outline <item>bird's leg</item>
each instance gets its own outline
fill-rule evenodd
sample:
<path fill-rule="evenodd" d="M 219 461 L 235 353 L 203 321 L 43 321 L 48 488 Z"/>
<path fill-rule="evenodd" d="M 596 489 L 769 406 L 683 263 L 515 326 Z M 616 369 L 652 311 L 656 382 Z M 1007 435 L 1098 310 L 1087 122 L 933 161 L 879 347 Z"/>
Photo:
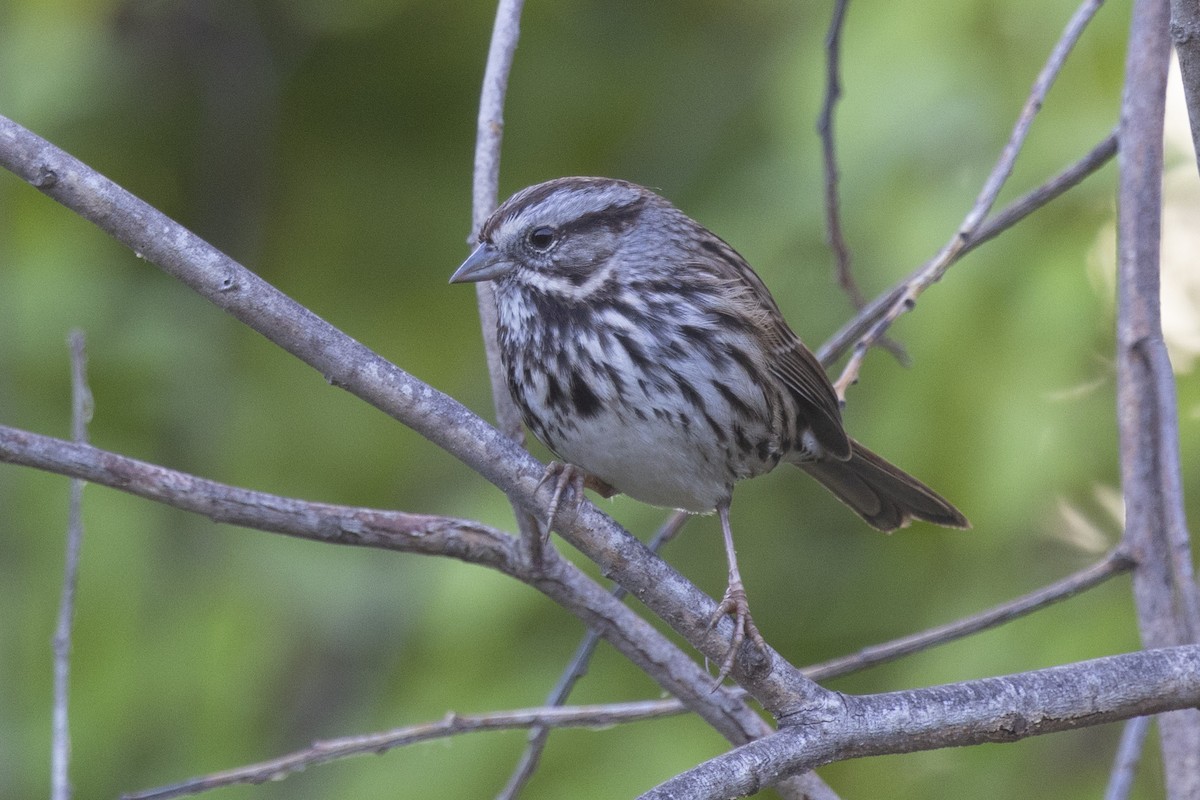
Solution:
<path fill-rule="evenodd" d="M 581 468 L 568 462 L 552 461 L 547 467 L 537 489 L 550 481 L 554 481 L 554 489 L 543 524 L 542 534 L 543 541 L 549 538 L 552 529 L 565 492 L 569 488 L 573 491 L 576 505 L 583 501 L 584 496 L 583 491 L 585 487 L 592 489 L 605 498 L 611 497 L 617 493 L 611 486 L 586 472 Z"/>
<path fill-rule="evenodd" d="M 709 623 L 709 631 L 713 628 L 723 616 L 731 616 L 734 622 L 734 634 L 727 654 L 721 665 L 716 681 L 718 685 L 730 674 L 736 655 L 745 639 L 748 635 L 760 649 L 766 650 L 767 646 L 751 617 L 747 597 L 739 572 L 729 519 L 729 505 L 727 501 L 717 508 L 722 528 L 729 570 L 727 591 Z"/>

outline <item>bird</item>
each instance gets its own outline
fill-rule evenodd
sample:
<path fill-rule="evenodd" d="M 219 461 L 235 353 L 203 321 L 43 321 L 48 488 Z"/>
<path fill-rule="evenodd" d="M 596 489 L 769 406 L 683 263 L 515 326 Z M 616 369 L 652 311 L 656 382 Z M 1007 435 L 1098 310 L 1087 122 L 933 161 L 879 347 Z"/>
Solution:
<path fill-rule="evenodd" d="M 789 326 L 764 282 L 729 244 L 650 189 L 614 178 L 564 177 L 526 187 L 502 203 L 480 228 L 473 252 L 450 278 L 450 283 L 492 282 L 501 362 L 508 387 L 526 427 L 560 459 L 579 499 L 581 479 L 652 505 L 719 515 L 728 567 L 727 589 L 708 627 L 729 615 L 735 627 L 717 682 L 729 675 L 737 652 L 747 637 L 765 650 L 766 644 L 752 618 L 734 547 L 729 513 L 735 484 L 788 462 L 804 470 L 872 527 L 889 532 L 919 519 L 951 528 L 969 528 L 967 518 L 941 495 L 846 434 L 839 399 L 820 363 Z M 560 496 L 557 490 L 550 509 L 551 521 Z"/>

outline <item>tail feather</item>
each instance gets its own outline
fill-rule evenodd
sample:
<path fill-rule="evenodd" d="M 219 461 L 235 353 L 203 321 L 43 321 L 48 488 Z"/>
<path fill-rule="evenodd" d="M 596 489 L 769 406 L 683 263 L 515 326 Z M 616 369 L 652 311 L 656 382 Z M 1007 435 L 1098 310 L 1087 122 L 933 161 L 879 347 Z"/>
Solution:
<path fill-rule="evenodd" d="M 927 486 L 852 439 L 851 457 L 845 461 L 827 459 L 797 464 L 871 525 L 881 531 L 890 531 L 907 526 L 914 518 L 953 528 L 970 528 L 970 523 L 954 506 Z"/>

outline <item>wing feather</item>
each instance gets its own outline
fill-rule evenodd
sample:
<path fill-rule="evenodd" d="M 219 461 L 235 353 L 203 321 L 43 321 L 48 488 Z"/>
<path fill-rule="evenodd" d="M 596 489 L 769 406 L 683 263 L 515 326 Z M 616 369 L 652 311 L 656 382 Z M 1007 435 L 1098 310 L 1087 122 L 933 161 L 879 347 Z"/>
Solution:
<path fill-rule="evenodd" d="M 795 402 L 798 433 L 807 427 L 827 456 L 840 460 L 848 460 L 852 452 L 851 442 L 844 430 L 836 394 L 821 364 L 788 325 L 768 289 L 740 255 L 725 242 L 719 240 L 721 246 L 710 248 L 721 256 L 722 274 L 715 277 L 724 285 L 724 298 L 746 319 L 754 320 L 752 335 L 759 340 L 768 369 L 784 386 Z M 694 264 L 692 268 L 705 269 L 703 264 Z"/>

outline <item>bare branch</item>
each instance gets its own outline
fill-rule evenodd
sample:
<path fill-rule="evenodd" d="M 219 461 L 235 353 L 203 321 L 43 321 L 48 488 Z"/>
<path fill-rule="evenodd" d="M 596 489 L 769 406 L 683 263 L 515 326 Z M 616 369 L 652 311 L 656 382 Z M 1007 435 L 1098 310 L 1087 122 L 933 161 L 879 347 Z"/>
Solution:
<path fill-rule="evenodd" d="M 531 585 L 597 630 L 623 654 L 735 744 L 770 732 L 765 722 L 746 705 L 740 694 L 723 688 L 714 691 L 710 676 L 658 631 L 551 548 L 544 563 L 534 568 L 519 552 L 517 540 L 503 532 L 475 522 L 444 517 L 309 502 L 233 487 L 87 446 L 0 426 L 0 461 L 81 478 L 222 522 L 321 542 L 445 556 L 492 568 Z"/>
<path fill-rule="evenodd" d="M 475 240 L 476 234 L 497 205 L 504 108 L 508 80 L 519 38 L 519 26 L 524 0 L 499 0 L 483 80 L 478 120 L 474 167 L 471 242 Z"/>
<path fill-rule="evenodd" d="M 826 60 L 826 84 L 823 104 L 817 127 L 822 144 L 825 185 L 826 237 L 834 256 L 837 281 L 856 308 L 863 308 L 865 298 L 853 275 L 850 252 L 843 235 L 840 213 L 839 178 L 834 131 L 834 110 L 842 94 L 840 70 L 840 44 L 845 15 L 849 0 L 835 0 L 831 21 L 825 38 Z"/>
<path fill-rule="evenodd" d="M 1142 641 L 1150 648 L 1198 641 L 1200 620 L 1185 517 L 1179 455 L 1175 389 L 1161 329 L 1159 263 L 1163 153 L 1163 125 L 1170 42 L 1168 35 L 1169 11 L 1166 0 L 1134 0 L 1121 113 L 1118 198 L 1117 335 L 1117 397 L 1122 479 L 1126 511 L 1125 541 L 1138 563 L 1133 575 L 1133 591 Z M 1158 721 L 1169 798 L 1200 797 L 1200 712 L 1195 709 L 1163 716 Z"/>
<path fill-rule="evenodd" d="M 1092 588 L 1131 568 L 1134 562 L 1119 548 L 1110 553 L 1101 561 L 1061 580 L 972 616 L 945 625 L 934 627 L 919 633 L 862 649 L 858 652 L 804 668 L 804 674 L 816 681 L 822 681 L 864 669 L 956 640 L 1003 624 Z"/>
<path fill-rule="evenodd" d="M 447 555 L 515 575 L 516 556 L 513 536 L 476 522 L 443 517 L 304 501 L 227 485 L 78 443 L 74 443 L 0 425 L 0 462 L 26 466 L 114 488 L 130 494 L 204 516 L 218 522 L 329 543 L 435 555 Z"/>
<path fill-rule="evenodd" d="M 472 225 L 468 243 L 475 244 L 479 230 L 497 205 L 504 108 L 508 79 L 519 37 L 519 24 L 524 0 L 499 0 L 483 80 L 478 118 L 472 194 Z M 487 366 L 498 429 L 516 443 L 523 445 L 524 436 L 520 414 L 510 394 L 500 356 L 496 310 L 493 288 L 491 282 L 477 282 L 475 288 Z M 534 563 L 540 563 L 544 541 L 536 516 L 513 506 L 526 556 Z"/>
<path fill-rule="evenodd" d="M 600 728 L 678 714 L 685 709 L 674 700 L 656 700 L 588 706 L 534 708 L 463 716 L 450 712 L 441 721 L 399 728 L 383 732 L 315 742 L 309 747 L 271 760 L 191 779 L 172 785 L 122 795 L 123 800 L 164 800 L 239 784 L 257 784 L 279 780 L 308 767 L 354 756 L 380 754 L 402 746 L 469 733 L 526 728 L 534 726 L 551 727 Z"/>
<path fill-rule="evenodd" d="M 1010 174 L 1034 119 L 1041 107 L 1045 97 L 1078 39 L 1104 0 L 1084 0 L 1070 20 L 1036 79 L 1007 143 L 987 180 L 956 233 L 935 257 L 906 281 L 900 293 L 891 300 L 885 312 L 858 341 L 841 375 L 834 383 L 840 398 L 844 400 L 846 389 L 855 382 L 869 346 L 882 336 L 899 316 L 912 308 L 920 295 L 930 286 L 939 280 L 961 255 L 964 243 L 982 224 Z"/>
<path fill-rule="evenodd" d="M 1170 30 L 1178 60 L 1183 84 L 1185 100 L 1188 110 L 1193 146 L 1197 161 L 1198 168 L 1200 168 L 1200 5 L 1192 0 L 1171 0 L 1171 11 Z"/>
<path fill-rule="evenodd" d="M 840 63 L 841 57 L 841 37 L 849 0 L 836 0 L 825 40 L 826 60 L 826 86 L 823 104 L 817 127 L 822 146 L 824 173 L 824 200 L 826 212 L 826 239 L 834 255 L 834 269 L 837 282 L 850 299 L 854 308 L 861 310 L 866 303 L 866 299 L 853 274 L 851 253 L 845 239 L 841 220 L 839 182 L 840 177 L 836 152 L 836 140 L 834 132 L 834 119 L 836 106 L 842 95 Z M 908 364 L 908 356 L 899 342 L 885 337 L 877 343 L 888 350 L 903 364 Z"/>
<path fill-rule="evenodd" d="M 483 80 L 477 129 L 472 198 L 472 224 L 469 242 L 475 243 L 478 232 L 497 205 L 504 105 L 509 75 L 519 37 L 519 24 L 524 0 L 499 0 Z M 496 312 L 491 282 L 475 283 L 482 331 L 498 429 L 518 443 L 523 439 L 520 414 L 508 391 L 497 340 Z M 523 533 L 526 522 L 522 521 Z"/>
<path fill-rule="evenodd" d="M 822 681 L 876 665 L 1002 624 L 1094 587 L 1114 576 L 1129 570 L 1133 564 L 1119 547 L 1101 561 L 1062 580 L 980 614 L 943 626 L 866 649 L 856 654 L 842 657 L 805 668 L 805 674 L 815 680 Z M 1135 726 L 1140 720 L 1133 720 L 1130 724 Z"/>
<path fill-rule="evenodd" d="M 1200 646 L 1193 645 L 1125 654 L 1019 674 L 887 694 L 844 697 L 845 709 L 828 723 L 808 716 L 802 725 L 785 725 L 776 733 L 734 749 L 673 778 L 641 796 L 645 800 L 665 800 L 682 797 L 698 800 L 740 797 L 774 784 L 784 776 L 845 759 L 992 742 L 1011 742 L 1033 736 L 1103 724 L 1136 716 L 1193 706 L 1200 702 Z"/>
<path fill-rule="evenodd" d="M 1079 183 L 1114 157 L 1117 153 L 1118 135 L 1115 129 L 1079 160 L 1038 187 L 1019 198 L 984 222 L 964 243 L 959 255 L 961 257 L 1010 228 L 1021 220 Z"/>
<path fill-rule="evenodd" d="M 1114 131 L 1078 161 L 997 213 L 969 236 L 958 254 L 960 258 L 983 243 L 993 238 L 1072 188 L 1105 164 L 1117 153 L 1118 135 Z M 856 341 L 883 317 L 908 285 L 917 280 L 927 266 L 923 266 L 873 300 L 817 350 L 816 355 L 827 369 Z"/>
<path fill-rule="evenodd" d="M 1130 795 L 1151 719 L 1147 716 L 1138 716 L 1127 721 L 1123 729 L 1109 784 L 1105 793 L 1104 800 L 1126 800 Z"/>
<path fill-rule="evenodd" d="M 507 784 L 497 796 L 497 800 L 515 800 L 535 773 L 549 736 L 550 726 L 536 725 L 529 732 L 527 745 Z M 578 681 L 585 675 L 600 638 L 595 630 L 589 628 L 568 665 L 547 698 L 545 706 L 556 707 L 564 704 Z M 646 545 L 652 553 L 658 554 L 661 548 L 678 534 L 690 516 L 684 511 L 674 511 Z M 610 592 L 616 600 L 623 600 L 628 593 L 622 586 L 616 584 Z"/>
<path fill-rule="evenodd" d="M 83 481 L 75 477 L 70 483 L 69 514 L 63 582 L 56 628 L 53 639 L 54 671 L 51 758 L 51 800 L 68 800 L 73 795 L 69 779 L 70 743 L 69 712 L 69 680 L 75 598 L 83 533 L 82 506 Z M 87 427 L 93 412 L 93 398 L 88 384 L 85 336 L 82 331 L 74 330 L 69 336 L 72 394 L 72 436 L 75 442 L 87 443 Z"/>
<path fill-rule="evenodd" d="M 528 513 L 542 513 L 553 488 L 541 486 L 545 468 L 525 451 L 452 398 L 428 386 L 337 329 L 160 212 L 56 147 L 0 116 L 0 163 L 50 196 L 98 226 L 271 341 L 319 371 L 331 383 L 350 392 L 418 432 L 497 486 Z M 733 622 L 725 618 L 713 629 L 708 628 L 717 604 L 588 501 L 564 504 L 556 516 L 559 533 L 711 660 L 723 659 L 732 634 Z M 836 697 L 810 681 L 775 651 L 745 647 L 734 675 L 773 714 L 785 714 L 796 705 L 817 708 Z M 701 698 L 701 684 L 681 685 L 696 676 L 664 669 L 679 657 L 677 651 L 664 662 L 640 653 L 637 663 L 669 692 L 705 707 L 695 709 L 707 719 L 720 720 L 722 734 L 737 737 L 766 725 L 760 721 L 749 729 L 730 727 L 724 715 Z"/>

